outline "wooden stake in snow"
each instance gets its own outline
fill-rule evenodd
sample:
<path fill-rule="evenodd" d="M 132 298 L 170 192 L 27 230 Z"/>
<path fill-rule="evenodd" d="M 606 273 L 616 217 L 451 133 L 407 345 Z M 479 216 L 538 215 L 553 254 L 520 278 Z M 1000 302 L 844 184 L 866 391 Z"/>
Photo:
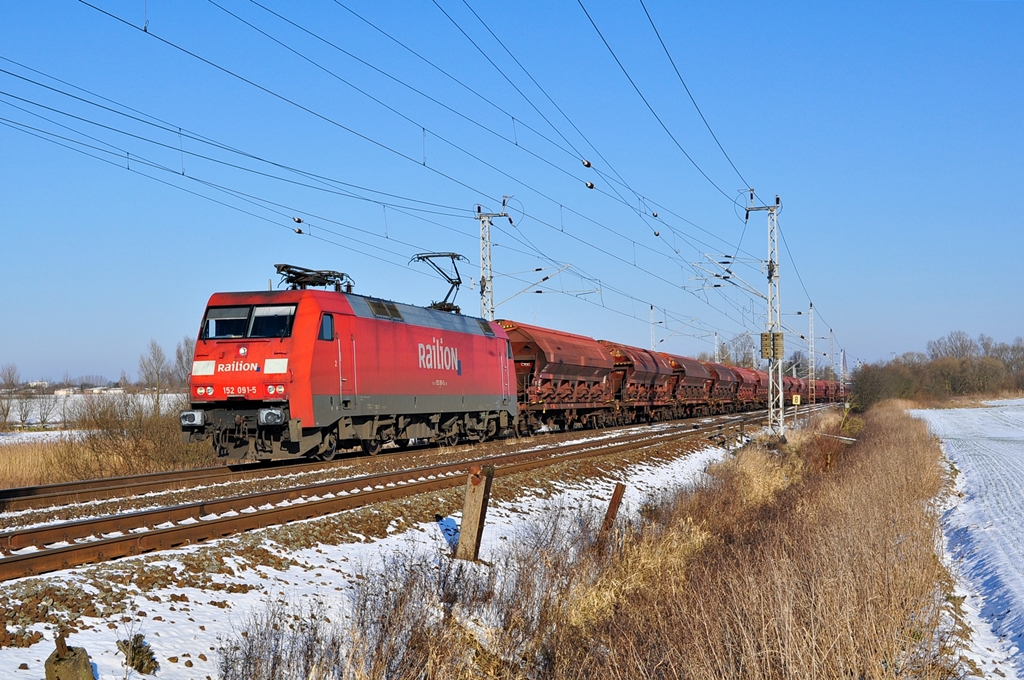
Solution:
<path fill-rule="evenodd" d="M 625 485 L 621 483 L 616 483 L 600 532 L 599 540 L 603 539 L 613 526 L 625 491 Z"/>
<path fill-rule="evenodd" d="M 494 472 L 494 466 L 472 466 L 469 472 L 461 526 L 459 536 L 459 540 L 455 555 L 456 559 L 475 561 L 478 557 L 487 508 Z"/>

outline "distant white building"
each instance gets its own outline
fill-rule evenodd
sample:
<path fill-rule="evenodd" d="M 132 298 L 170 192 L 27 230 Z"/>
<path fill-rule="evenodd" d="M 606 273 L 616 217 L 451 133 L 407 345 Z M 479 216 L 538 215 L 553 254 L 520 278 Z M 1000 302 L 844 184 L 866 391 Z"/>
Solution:
<path fill-rule="evenodd" d="M 67 388 L 60 388 L 55 390 L 54 393 L 55 396 L 70 396 L 76 394 L 77 390 L 72 387 Z"/>
<path fill-rule="evenodd" d="M 49 387 L 48 381 L 32 381 L 27 383 L 27 388 L 40 389 L 45 389 Z"/>

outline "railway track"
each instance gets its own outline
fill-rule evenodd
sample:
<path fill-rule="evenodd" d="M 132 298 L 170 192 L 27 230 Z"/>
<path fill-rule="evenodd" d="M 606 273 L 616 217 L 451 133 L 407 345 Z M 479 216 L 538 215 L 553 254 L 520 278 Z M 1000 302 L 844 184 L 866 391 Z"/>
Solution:
<path fill-rule="evenodd" d="M 17 529 L 0 533 L 0 581 L 23 577 L 201 542 L 264 527 L 331 514 L 376 503 L 459 486 L 472 465 L 494 465 L 498 478 L 581 458 L 599 456 L 640 449 L 679 440 L 712 439 L 764 420 L 763 413 L 721 416 L 715 422 L 702 426 L 689 423 L 675 427 L 481 458 L 315 483 L 301 486 L 96 518 Z"/>
<path fill-rule="evenodd" d="M 354 459 L 340 459 L 331 462 L 286 460 L 263 463 L 243 463 L 182 470 L 5 489 L 0 489 L 0 512 L 10 512 L 92 501 L 138 496 L 151 493 L 172 491 L 191 488 L 198 480 L 207 485 L 254 480 L 286 474 L 298 474 L 328 470 Z M 422 447 L 414 447 L 406 452 L 388 452 L 387 459 L 393 460 L 400 456 L 422 451 Z"/>

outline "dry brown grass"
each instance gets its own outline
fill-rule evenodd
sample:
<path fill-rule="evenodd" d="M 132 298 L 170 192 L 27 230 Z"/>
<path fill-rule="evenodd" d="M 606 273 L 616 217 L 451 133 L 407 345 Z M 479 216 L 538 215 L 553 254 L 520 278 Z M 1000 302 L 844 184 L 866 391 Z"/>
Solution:
<path fill-rule="evenodd" d="M 67 481 L 71 479 L 58 465 L 60 446 L 55 442 L 28 442 L 3 445 L 0 449 L 0 488 L 7 488 L 33 486 L 49 483 Z"/>
<path fill-rule="evenodd" d="M 940 584 L 948 577 L 936 556 L 939 527 L 931 502 L 944 485 L 940 453 L 922 423 L 912 420 L 893 404 L 869 412 L 859 443 L 849 448 L 832 438 L 808 437 L 799 450 L 788 452 L 803 462 L 801 479 L 766 496 L 758 486 L 752 495 L 746 483 L 715 472 L 717 480 L 677 508 L 677 521 L 710 528 L 715 538 L 696 560 L 676 564 L 657 580 L 685 580 L 668 598 L 656 586 L 638 593 L 611 618 L 563 640 L 555 677 L 821 678 L 826 677 L 878 678 L 905 675 L 928 678 L 953 677 L 942 622 L 944 599 Z M 794 467 L 783 455 L 765 466 L 769 477 L 778 478 L 772 467 Z M 731 496 L 743 496 L 749 502 L 730 501 Z"/>
<path fill-rule="evenodd" d="M 311 658 L 324 678 L 547 678 L 553 680 L 592 678 L 884 678 L 900 676 L 941 679 L 958 677 L 944 592 L 948 576 L 936 555 L 940 529 L 933 500 L 945 484 L 940 451 L 921 423 L 906 416 L 898 403 L 872 409 L 862 422 L 845 414 L 822 416 L 777 452 L 753 445 L 709 469 L 705 484 L 647 502 L 641 518 L 619 524 L 614 538 L 595 540 L 600 517 L 562 508 L 544 518 L 486 568 L 453 561 L 443 554 L 399 556 L 358 582 L 356 615 L 332 640 L 345 639 L 344 648 L 297 648 L 295 666 L 308 667 Z M 259 654 L 241 639 L 230 643 L 235 654 Z M 223 678 L 242 677 L 225 664 Z M 857 435 L 852 447 L 836 437 Z"/>
<path fill-rule="evenodd" d="M 208 443 L 182 444 L 176 412 L 155 414 L 150 401 L 133 394 L 124 394 L 83 400 L 72 415 L 71 424 L 77 431 L 52 441 L 9 444 L 0 447 L 0 488 L 6 488 L 179 469 L 213 464 L 215 459 Z"/>

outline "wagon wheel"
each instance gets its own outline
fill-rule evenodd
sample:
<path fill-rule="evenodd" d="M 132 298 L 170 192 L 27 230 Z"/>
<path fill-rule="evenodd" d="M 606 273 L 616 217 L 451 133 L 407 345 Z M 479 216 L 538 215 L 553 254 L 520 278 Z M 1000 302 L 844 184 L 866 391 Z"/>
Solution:
<path fill-rule="evenodd" d="M 360 440 L 361 447 L 364 453 L 375 457 L 381 451 L 382 443 L 379 439 L 373 439 L 371 440 Z"/>
<path fill-rule="evenodd" d="M 325 462 L 330 462 L 338 455 L 337 444 L 337 439 L 336 435 L 332 434 L 327 437 L 322 446 L 322 448 L 319 452 L 316 457 Z"/>

